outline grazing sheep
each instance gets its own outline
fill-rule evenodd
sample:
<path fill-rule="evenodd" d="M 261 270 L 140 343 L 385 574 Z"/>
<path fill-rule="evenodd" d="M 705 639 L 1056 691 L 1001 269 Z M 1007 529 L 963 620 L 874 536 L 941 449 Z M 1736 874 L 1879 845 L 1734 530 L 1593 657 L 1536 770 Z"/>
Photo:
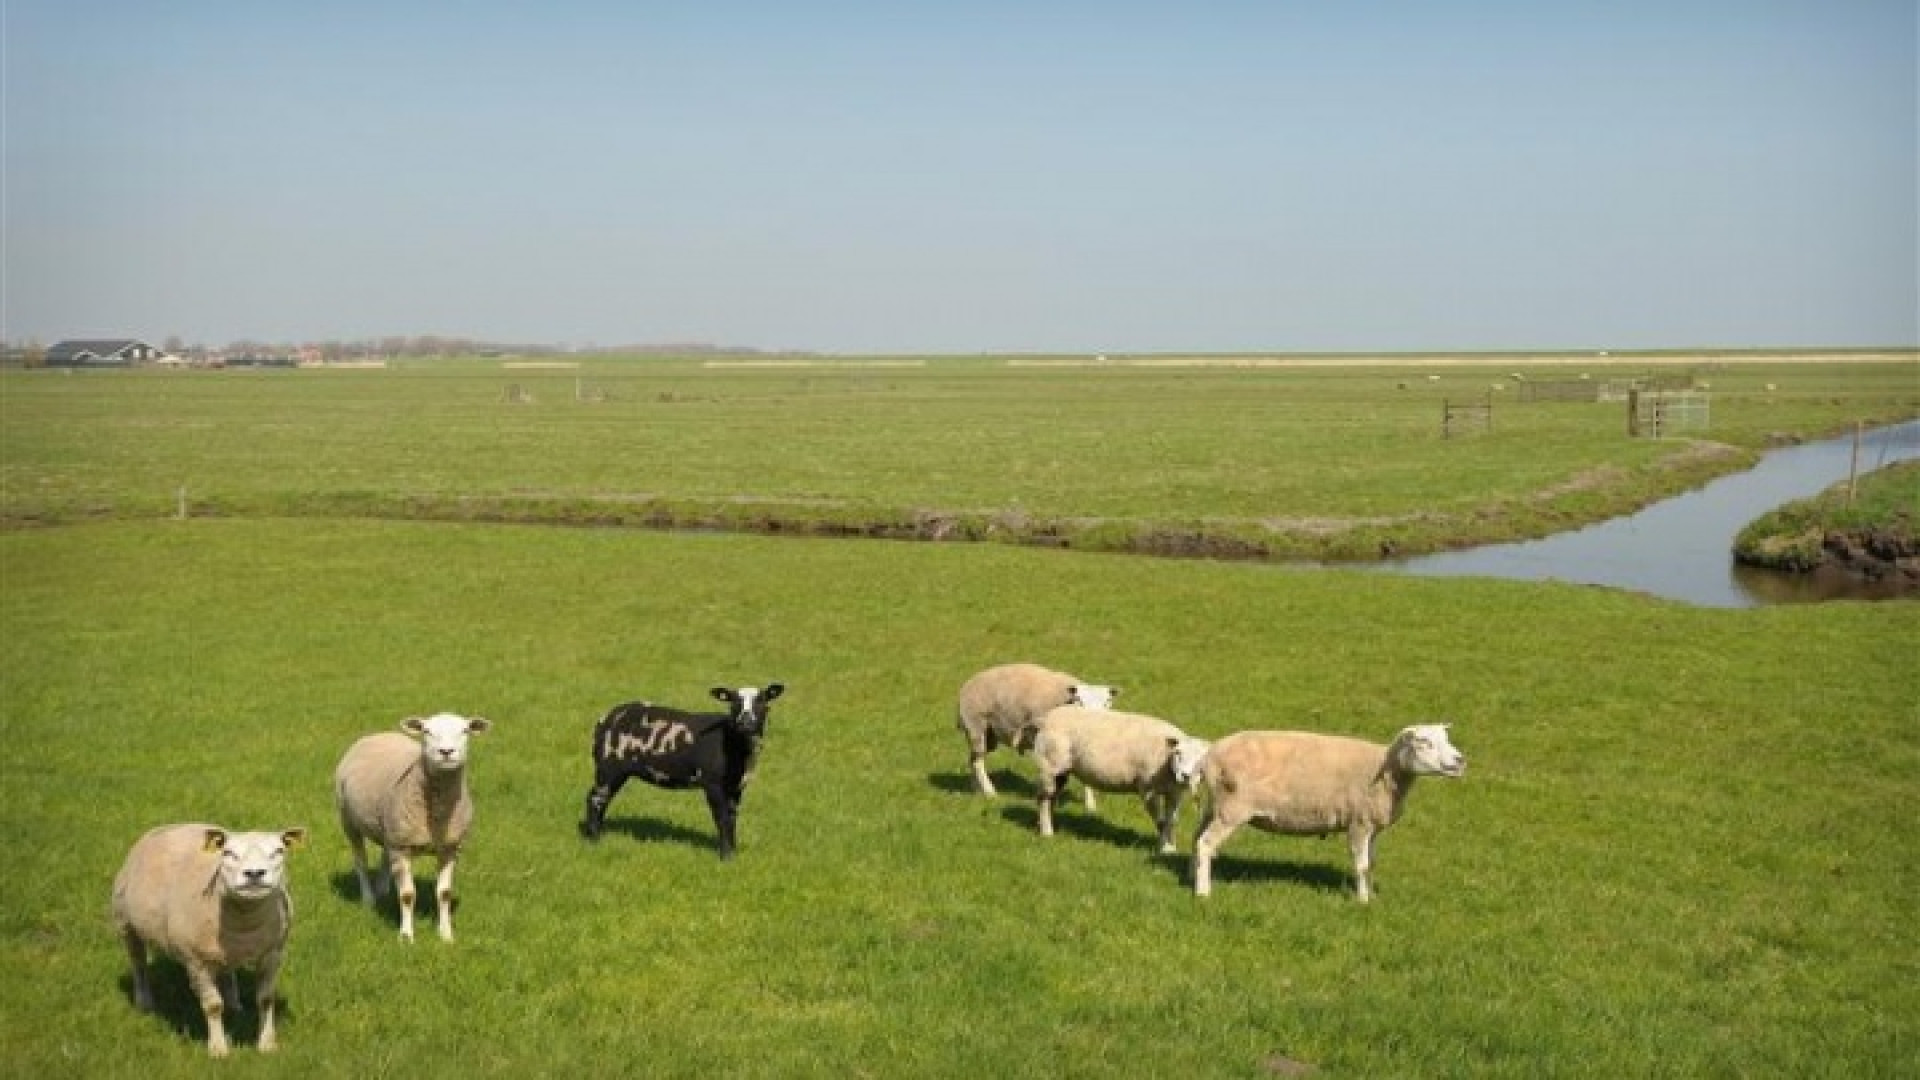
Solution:
<path fill-rule="evenodd" d="M 738 809 L 755 766 L 768 721 L 768 706 L 785 692 L 783 684 L 771 683 L 765 689 L 712 687 L 711 696 L 729 705 L 726 713 L 695 714 L 642 701 L 615 706 L 595 726 L 592 747 L 596 778 L 586 798 L 585 816 L 579 829 L 590 841 L 599 839 L 608 805 L 628 780 L 636 776 L 655 786 L 671 789 L 701 786 L 717 829 L 719 857 L 730 860 L 735 850 Z"/>
<path fill-rule="evenodd" d="M 1090 709 L 1070 704 L 1049 711 L 1033 728 L 1033 756 L 1039 768 L 1039 831 L 1042 836 L 1053 835 L 1052 806 L 1069 775 L 1077 778 L 1090 790 L 1138 792 L 1157 828 L 1161 853 L 1174 852 L 1173 823 L 1196 774 L 1191 762 L 1207 754 L 1207 741 L 1190 737 L 1165 720 L 1134 713 Z"/>
<path fill-rule="evenodd" d="M 1083 682 L 1075 676 L 1030 663 L 1012 663 L 985 669 L 964 682 L 958 696 L 957 725 L 969 747 L 971 771 L 980 794 L 991 797 L 997 793 L 985 767 L 985 755 L 1003 743 L 1023 752 L 1028 748 L 1026 732 L 1051 709 L 1070 704 L 1105 710 L 1120 693 L 1119 688 Z M 1085 795 L 1087 809 L 1094 810 L 1095 796 L 1090 788 Z"/>
<path fill-rule="evenodd" d="M 1387 746 L 1355 738 L 1299 732 L 1247 731 L 1228 736 L 1215 742 L 1201 769 L 1209 805 L 1194 847 L 1194 890 L 1201 897 L 1211 893 L 1211 858 L 1242 823 L 1283 835 L 1324 835 L 1344 829 L 1355 868 L 1357 899 L 1366 903 L 1373 896 L 1370 877 L 1375 838 L 1398 819 L 1417 776 L 1459 777 L 1465 770 L 1464 755 L 1450 743 L 1447 724 L 1408 726 Z"/>
<path fill-rule="evenodd" d="M 236 972 L 243 965 L 256 968 L 255 1000 L 260 1013 L 258 1048 L 264 1053 L 276 1049 L 275 1019 L 277 978 L 292 923 L 292 907 L 284 872 L 284 853 L 304 843 L 305 829 L 237 833 L 209 824 L 176 824 L 151 829 L 134 844 L 115 880 L 112 895 L 113 918 L 131 960 L 134 1004 L 145 1013 L 154 1007 L 147 966 L 148 947 L 173 955 L 182 965 L 206 1020 L 210 1056 L 225 1057 L 230 1049 L 223 1020 L 225 1010 L 241 1011 Z"/>
<path fill-rule="evenodd" d="M 373 733 L 353 743 L 335 770 L 335 792 L 341 823 L 351 846 L 362 902 L 369 906 L 397 884 L 401 939 L 414 941 L 413 908 L 416 895 L 410 858 L 432 852 L 439 862 L 436 889 L 439 937 L 448 943 L 454 940 L 452 917 L 454 868 L 473 813 L 466 777 L 469 736 L 490 730 L 489 720 L 444 713 L 425 718 L 407 718 L 396 732 Z M 376 884 L 369 881 L 364 843 L 368 839 L 383 848 L 383 877 Z"/>

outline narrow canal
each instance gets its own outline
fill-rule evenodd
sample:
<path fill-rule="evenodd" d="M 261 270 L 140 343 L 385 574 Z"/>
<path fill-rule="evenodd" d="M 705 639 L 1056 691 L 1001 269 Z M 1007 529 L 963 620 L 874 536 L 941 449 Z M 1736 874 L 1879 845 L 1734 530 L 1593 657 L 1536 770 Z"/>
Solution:
<path fill-rule="evenodd" d="M 1665 500 L 1632 515 L 1537 540 L 1488 546 L 1383 563 L 1380 570 L 1430 576 L 1471 576 L 1600 585 L 1654 594 L 1701 606 L 1734 608 L 1872 595 L 1870 587 L 1811 582 L 1780 573 L 1735 565 L 1732 555 L 1733 539 L 1749 522 L 1787 502 L 1815 494 L 1847 478 L 1855 450 L 1852 435 L 1769 451 L 1752 470 L 1719 478 L 1699 490 Z M 1920 420 L 1867 431 L 1860 440 L 1858 463 L 1861 473 L 1920 456 Z"/>

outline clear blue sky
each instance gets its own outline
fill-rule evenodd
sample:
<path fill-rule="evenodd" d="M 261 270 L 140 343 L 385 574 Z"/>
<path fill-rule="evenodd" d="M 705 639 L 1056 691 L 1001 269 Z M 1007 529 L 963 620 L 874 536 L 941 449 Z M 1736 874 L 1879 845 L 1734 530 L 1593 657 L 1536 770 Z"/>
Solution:
<path fill-rule="evenodd" d="M 1920 344 L 1920 83 L 1915 0 L 1412 2 L 850 2 L 522 3 L 0 0 L 4 48 L 4 338 L 113 335 L 194 342 L 336 340 L 419 334 L 578 344 L 692 342 L 836 352 L 1414 350 Z"/>

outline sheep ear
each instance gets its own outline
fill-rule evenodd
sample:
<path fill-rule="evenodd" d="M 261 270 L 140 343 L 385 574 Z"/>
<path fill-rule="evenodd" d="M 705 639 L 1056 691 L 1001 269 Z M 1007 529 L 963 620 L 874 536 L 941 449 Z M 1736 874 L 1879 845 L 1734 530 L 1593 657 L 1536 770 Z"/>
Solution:
<path fill-rule="evenodd" d="M 476 716 L 468 719 L 467 730 L 469 734 L 479 734 L 489 731 L 492 726 L 491 721 L 483 717 Z"/>
<path fill-rule="evenodd" d="M 225 848 L 227 840 L 227 833 L 222 829 L 215 827 L 208 827 L 205 832 L 203 840 L 203 851 L 209 853 L 219 853 Z"/>
<path fill-rule="evenodd" d="M 731 704 L 735 701 L 735 692 L 730 688 L 717 686 L 712 688 L 710 692 L 711 696 L 717 700 Z"/>
<path fill-rule="evenodd" d="M 408 717 L 402 721 L 399 727 L 401 731 L 414 735 L 422 735 L 424 732 L 425 718 L 419 717 Z"/>
<path fill-rule="evenodd" d="M 281 834 L 281 840 L 284 847 L 289 850 L 297 849 L 305 845 L 308 831 L 303 827 L 295 827 L 284 830 Z"/>
<path fill-rule="evenodd" d="M 775 682 L 770 684 L 764 689 L 762 697 L 762 702 L 770 702 L 783 694 L 785 689 L 782 683 Z"/>

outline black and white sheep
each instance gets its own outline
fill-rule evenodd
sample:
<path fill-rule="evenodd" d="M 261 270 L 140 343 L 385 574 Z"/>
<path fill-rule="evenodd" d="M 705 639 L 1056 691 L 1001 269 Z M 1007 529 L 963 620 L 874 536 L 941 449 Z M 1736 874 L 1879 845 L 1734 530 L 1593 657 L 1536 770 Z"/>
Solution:
<path fill-rule="evenodd" d="M 1423 724 L 1404 728 L 1389 746 L 1351 737 L 1287 731 L 1248 731 L 1218 739 L 1201 766 L 1208 804 L 1195 844 L 1193 869 L 1195 894 L 1206 897 L 1211 891 L 1211 860 L 1228 837 L 1244 823 L 1277 834 L 1323 835 L 1344 830 L 1355 869 L 1357 899 L 1364 903 L 1372 899 L 1371 872 L 1376 837 L 1398 819 L 1417 776 L 1460 777 L 1465 771 L 1465 756 L 1451 744 L 1446 724 Z"/>
<path fill-rule="evenodd" d="M 1207 741 L 1191 737 L 1166 720 L 1135 713 L 1090 709 L 1074 704 L 1049 710 L 1032 729 L 1032 753 L 1039 770 L 1038 825 L 1041 836 L 1053 835 L 1053 806 L 1069 775 L 1080 780 L 1089 790 L 1130 791 L 1139 794 L 1156 827 L 1162 854 L 1174 852 L 1173 827 L 1180 807 L 1194 780 L 1191 768 L 1176 768 L 1176 762 L 1193 760 L 1207 753 Z"/>
<path fill-rule="evenodd" d="M 489 720 L 444 713 L 424 718 L 409 718 L 400 725 L 401 731 L 370 734 L 353 743 L 335 770 L 335 792 L 341 823 L 349 842 L 362 901 L 369 907 L 397 885 L 401 939 L 413 942 L 415 888 L 410 858 L 433 853 L 439 862 L 436 889 L 439 937 L 449 943 L 455 939 L 452 919 L 454 868 L 472 821 L 473 807 L 467 781 L 468 737 L 490 730 Z M 382 848 L 383 873 L 379 881 L 370 883 L 364 844 L 369 839 Z"/>
<path fill-rule="evenodd" d="M 1032 727 L 1050 710 L 1070 703 L 1093 709 L 1107 709 L 1120 692 L 1117 687 L 1085 682 L 1076 676 L 1031 663 L 1011 663 L 988 668 L 969 678 L 959 690 L 956 725 L 968 744 L 970 770 L 979 793 L 990 797 L 998 794 L 985 765 L 986 754 L 1003 744 L 1023 752 L 1028 750 Z M 1087 809 L 1094 809 L 1095 797 L 1090 787 L 1085 794 Z"/>
<path fill-rule="evenodd" d="M 145 1013 L 154 1008 L 147 963 L 149 947 L 179 960 L 206 1019 L 210 1056 L 225 1057 L 230 1051 L 223 1019 L 226 1010 L 241 1011 L 236 972 L 242 966 L 256 969 L 255 1001 L 260 1014 L 257 1046 L 263 1053 L 276 1049 L 275 1017 L 277 980 L 293 920 L 283 861 L 287 852 L 305 842 L 305 829 L 295 828 L 274 832 L 233 832 L 210 824 L 175 824 L 149 830 L 132 847 L 112 886 L 112 913 L 130 959 L 134 1005 Z"/>
<path fill-rule="evenodd" d="M 581 833 L 596 841 L 603 830 L 607 808 L 628 780 L 637 777 L 650 784 L 667 789 L 702 788 L 717 830 L 719 857 L 729 860 L 735 851 L 737 818 L 746 784 L 750 781 L 767 728 L 769 705 L 784 693 L 784 684 L 772 683 L 765 687 L 713 688 L 710 695 L 729 706 L 724 713 L 693 713 L 643 701 L 615 705 L 597 724 L 593 733 L 594 782 L 587 796 Z"/>

